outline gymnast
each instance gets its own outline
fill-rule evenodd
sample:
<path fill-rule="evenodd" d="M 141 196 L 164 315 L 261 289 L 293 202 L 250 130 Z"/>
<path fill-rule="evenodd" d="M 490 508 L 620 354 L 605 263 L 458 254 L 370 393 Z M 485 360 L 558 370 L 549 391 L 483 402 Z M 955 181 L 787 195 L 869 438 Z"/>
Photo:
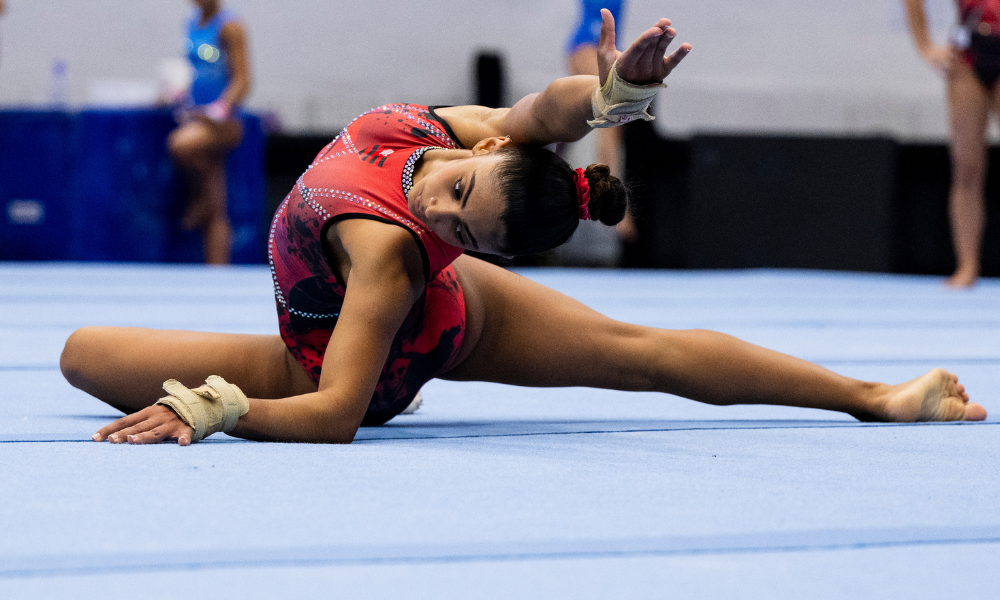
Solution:
<path fill-rule="evenodd" d="M 929 32 L 924 7 L 925 0 L 905 0 L 912 36 L 924 60 L 942 74 L 946 81 L 949 112 L 949 130 L 952 177 L 948 203 L 953 247 L 956 260 L 955 272 L 944 282 L 950 287 L 967 288 L 975 285 L 981 270 L 981 251 L 986 223 L 986 205 L 984 193 L 988 159 L 987 130 L 991 114 L 1000 112 L 1000 97 L 996 84 L 1000 76 L 1000 0 L 956 0 L 960 23 L 948 46 L 934 44 Z"/>
<path fill-rule="evenodd" d="M 168 149 L 175 162 L 187 176 L 191 195 L 181 221 L 182 229 L 200 229 L 205 262 L 212 264 L 226 264 L 230 262 L 232 230 L 227 212 L 226 155 L 238 146 L 243 136 L 243 127 L 240 117 L 240 106 L 250 91 L 252 77 L 246 29 L 236 15 L 222 6 L 222 0 L 192 0 L 196 6 L 187 24 L 187 41 L 188 55 L 195 77 L 188 95 L 181 100 L 183 106 L 177 112 L 179 125 L 168 137 Z"/>
<path fill-rule="evenodd" d="M 715 332 L 662 330 L 614 321 L 561 294 L 511 272 L 464 254 L 464 249 L 508 255 L 540 252 L 565 242 L 582 218 L 614 225 L 624 216 L 628 192 L 603 164 L 574 170 L 543 145 L 579 139 L 592 129 L 650 117 L 645 109 L 665 78 L 691 50 L 689 43 L 664 56 L 677 31 L 662 18 L 622 53 L 615 48 L 613 17 L 604 10 L 598 75 L 561 78 L 505 110 L 468 106 L 435 109 L 405 104 L 382 106 L 359 117 L 319 154 L 278 209 L 270 229 L 269 252 L 281 335 L 240 335 L 108 327 L 83 327 L 68 338 L 60 361 L 69 383 L 129 414 L 97 432 L 93 440 L 139 444 L 175 440 L 184 446 L 217 432 L 259 441 L 350 443 L 361 426 L 382 424 L 408 407 L 424 383 L 433 378 L 544 387 L 573 386 L 670 393 L 718 406 L 745 403 L 796 406 L 840 411 L 866 421 L 982 420 L 987 415 L 952 374 L 939 368 L 909 382 L 891 386 L 846 378 L 819 366 Z M 179 293 L 212 294 L 212 289 L 191 289 Z"/>

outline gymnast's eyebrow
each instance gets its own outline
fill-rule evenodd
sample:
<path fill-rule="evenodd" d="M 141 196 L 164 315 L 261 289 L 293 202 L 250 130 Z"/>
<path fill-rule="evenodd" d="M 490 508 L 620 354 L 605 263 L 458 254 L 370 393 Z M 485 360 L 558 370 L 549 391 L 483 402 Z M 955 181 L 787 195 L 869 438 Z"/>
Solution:
<path fill-rule="evenodd" d="M 471 192 L 474 187 L 476 174 L 473 172 L 469 185 L 466 189 L 465 193 L 462 200 L 461 208 L 464 209 L 469 196 Z"/>

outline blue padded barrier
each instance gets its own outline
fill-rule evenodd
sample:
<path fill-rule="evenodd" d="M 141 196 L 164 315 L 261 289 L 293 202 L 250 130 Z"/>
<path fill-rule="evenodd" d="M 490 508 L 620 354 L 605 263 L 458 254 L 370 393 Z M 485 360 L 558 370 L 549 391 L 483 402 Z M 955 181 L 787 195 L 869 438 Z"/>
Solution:
<path fill-rule="evenodd" d="M 70 257 L 68 243 L 73 212 L 66 183 L 69 177 L 73 129 L 73 121 L 68 115 L 58 112 L 28 111 L 0 112 L 0 223 L 0 259 L 33 260 L 64 260 Z"/>
<path fill-rule="evenodd" d="M 197 250 L 199 242 L 196 234 L 181 236 L 178 223 L 184 202 L 182 179 L 172 163 L 165 145 L 166 136 L 175 125 L 168 113 L 141 111 L 86 111 L 75 116 L 79 148 L 73 170 L 72 193 L 74 206 L 78 208 L 70 244 L 70 257 L 75 260 L 154 262 L 167 260 L 171 238 L 184 237 L 184 242 Z"/>
<path fill-rule="evenodd" d="M 202 258 L 200 234 L 179 229 L 187 191 L 182 177 L 166 150 L 166 137 L 176 125 L 170 113 L 164 110 L 92 111 L 70 114 L 43 112 L 0 113 L 0 141 L 5 142 L 1 167 L 0 200 L 8 209 L 0 229 L 0 259 L 154 262 L 200 262 Z M 259 117 L 244 115 L 244 143 L 230 154 L 228 165 L 228 208 L 233 227 L 233 263 L 263 263 L 266 239 L 261 217 L 264 209 L 263 134 Z M 44 205 L 45 220 L 36 224 L 29 223 L 33 206 L 24 202 L 30 199 Z M 46 185 L 38 188 L 36 181 L 43 180 Z"/>

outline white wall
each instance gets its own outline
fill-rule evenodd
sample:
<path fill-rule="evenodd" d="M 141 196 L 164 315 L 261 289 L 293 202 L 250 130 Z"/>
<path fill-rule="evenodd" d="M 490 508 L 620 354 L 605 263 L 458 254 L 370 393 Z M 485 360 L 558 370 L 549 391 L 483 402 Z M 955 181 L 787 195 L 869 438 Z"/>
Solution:
<path fill-rule="evenodd" d="M 946 132 L 941 79 L 918 59 L 909 38 L 899 0 L 630 0 L 623 31 L 630 40 L 661 15 L 673 18 L 681 39 L 696 47 L 660 98 L 658 126 L 677 135 L 706 130 L 820 133 L 866 133 L 882 131 L 912 138 L 941 138 Z M 366 108 L 389 101 L 457 104 L 472 101 L 472 60 L 478 48 L 497 48 L 506 54 L 511 99 L 538 89 L 564 72 L 563 47 L 577 13 L 575 0 L 284 0 L 228 0 L 228 5 L 245 17 L 251 36 L 255 84 L 248 106 L 277 112 L 289 130 L 328 129 L 342 125 Z M 0 106 L 42 103 L 46 98 L 52 60 L 67 59 L 69 64 L 71 102 L 84 105 L 91 84 L 99 78 L 155 78 L 160 60 L 180 53 L 183 21 L 192 5 L 183 0 L 8 0 L 8 11 L 0 20 Z M 937 35 L 943 40 L 952 19 L 952 0 L 927 0 Z"/>

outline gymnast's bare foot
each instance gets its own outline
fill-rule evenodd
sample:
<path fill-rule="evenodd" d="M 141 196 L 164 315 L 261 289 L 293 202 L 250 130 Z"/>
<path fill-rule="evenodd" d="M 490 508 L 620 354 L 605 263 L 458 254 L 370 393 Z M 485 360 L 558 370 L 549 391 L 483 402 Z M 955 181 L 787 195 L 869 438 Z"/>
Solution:
<path fill-rule="evenodd" d="M 979 274 L 977 269 L 967 269 L 963 268 L 955 271 L 955 273 L 945 281 L 944 285 L 949 288 L 964 289 L 972 288 L 976 284 Z"/>
<path fill-rule="evenodd" d="M 935 369 L 923 376 L 908 382 L 889 387 L 884 410 L 884 420 L 894 422 L 935 421 L 980 421 L 985 419 L 987 415 L 984 407 L 976 403 L 969 402 L 969 397 L 963 385 L 959 383 L 957 376 L 943 369 Z"/>

